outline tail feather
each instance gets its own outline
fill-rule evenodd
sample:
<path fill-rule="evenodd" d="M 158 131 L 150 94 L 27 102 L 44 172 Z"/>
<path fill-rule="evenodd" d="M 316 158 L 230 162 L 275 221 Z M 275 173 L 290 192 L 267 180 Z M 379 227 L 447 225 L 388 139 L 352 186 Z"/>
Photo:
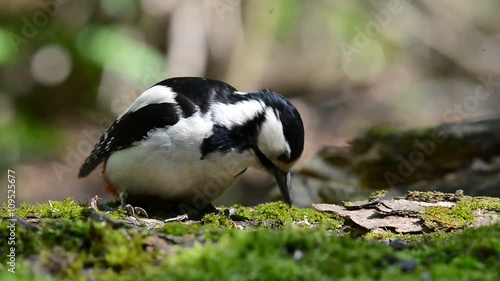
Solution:
<path fill-rule="evenodd" d="M 94 150 L 86 160 L 80 168 L 78 176 L 80 178 L 85 177 L 91 173 L 105 158 L 104 155 L 102 155 L 96 151 Z"/>
<path fill-rule="evenodd" d="M 102 162 L 110 156 L 111 150 L 109 149 L 111 146 L 111 142 L 109 138 L 108 140 L 109 135 L 108 131 L 113 129 L 113 123 L 99 139 L 99 140 L 95 145 L 93 149 L 90 154 L 80 168 L 78 176 L 80 178 L 86 177 L 88 175 Z"/>

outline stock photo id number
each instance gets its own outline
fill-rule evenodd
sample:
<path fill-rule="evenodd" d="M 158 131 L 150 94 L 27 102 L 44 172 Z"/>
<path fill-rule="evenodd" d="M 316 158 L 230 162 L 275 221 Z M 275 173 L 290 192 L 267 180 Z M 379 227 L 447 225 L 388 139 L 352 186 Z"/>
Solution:
<path fill-rule="evenodd" d="M 16 267 L 16 219 L 14 218 L 15 214 L 16 206 L 16 174 L 14 170 L 8 169 L 7 172 L 7 207 L 8 213 L 11 218 L 7 219 L 8 223 L 7 230 L 8 230 L 7 251 L 7 270 L 12 273 L 15 273 Z"/>

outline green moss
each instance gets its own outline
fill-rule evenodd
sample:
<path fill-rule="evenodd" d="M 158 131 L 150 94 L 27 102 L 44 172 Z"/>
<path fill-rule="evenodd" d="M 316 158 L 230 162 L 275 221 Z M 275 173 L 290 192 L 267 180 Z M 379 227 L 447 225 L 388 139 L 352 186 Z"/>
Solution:
<path fill-rule="evenodd" d="M 161 228 L 155 230 L 157 231 L 165 234 L 177 236 L 181 236 L 191 234 L 195 234 L 199 232 L 201 228 L 201 224 L 197 223 L 193 224 L 188 224 L 190 225 L 180 222 L 171 222 L 166 224 Z"/>
<path fill-rule="evenodd" d="M 31 267 L 30 269 L 30 264 L 27 262 L 16 262 L 16 266 L 15 273 L 10 272 L 0 266 L 0 280 L 7 281 L 13 280 L 20 281 L 29 281 L 33 280 L 42 281 L 51 281 L 58 280 L 48 275 L 44 272 L 34 274 L 38 269 Z"/>
<path fill-rule="evenodd" d="M 281 231 L 270 231 L 263 229 L 246 232 L 238 232 L 230 236 L 225 236 L 219 243 L 200 246 L 180 252 L 176 257 L 167 261 L 169 270 L 159 273 L 154 279 L 168 278 L 170 280 L 209 280 L 213 279 L 226 280 L 241 278 L 252 280 L 391 280 L 398 278 L 405 280 L 421 280 L 422 276 L 428 275 L 431 280 L 495 280 L 500 276 L 496 269 L 500 264 L 498 257 L 500 250 L 499 225 L 486 228 L 468 230 L 462 234 L 456 234 L 453 239 L 444 239 L 423 243 L 416 243 L 407 250 L 394 250 L 377 242 L 358 240 L 333 236 L 325 232 L 319 232 L 312 229 L 288 228 Z M 488 239 L 482 240 L 481 235 L 488 235 Z M 415 264 L 408 268 L 406 264 Z"/>
<path fill-rule="evenodd" d="M 70 219 L 81 218 L 85 213 L 88 209 L 88 207 L 82 204 L 76 203 L 72 198 L 68 198 L 63 201 L 50 201 L 46 203 L 41 204 L 39 203 L 32 205 L 25 203 L 15 209 L 15 215 L 26 218 L 27 217 L 54 218 L 63 218 Z M 10 217 L 10 213 L 8 207 L 5 202 L 0 209 L 0 217 L 5 218 Z"/>
<path fill-rule="evenodd" d="M 349 201 L 343 201 L 343 206 L 348 208 L 351 207 L 358 206 L 359 204 L 363 204 L 369 202 L 367 201 L 359 201 L 355 202 Z"/>
<path fill-rule="evenodd" d="M 451 208 L 438 206 L 436 207 L 431 207 L 427 208 L 425 212 L 422 216 L 424 223 L 428 228 L 433 229 L 453 230 L 462 228 L 470 222 L 472 221 L 472 218 L 467 217 L 462 214 L 457 213 Z"/>
<path fill-rule="evenodd" d="M 285 204 L 281 202 L 275 202 L 273 203 L 262 204 L 255 207 L 251 214 L 253 219 L 258 221 L 261 225 L 266 226 L 268 225 L 272 227 L 282 227 L 295 221 L 299 221 L 304 220 L 304 215 L 300 216 L 297 215 L 297 210 L 298 210 L 295 206 L 290 207 Z"/>
<path fill-rule="evenodd" d="M 463 196 L 461 201 L 460 201 L 452 208 L 438 206 L 427 208 L 425 212 L 422 216 L 425 225 L 429 228 L 435 230 L 454 230 L 463 228 L 475 220 L 474 211 L 479 209 L 489 211 L 500 211 L 500 198 L 480 197 L 475 198 Z"/>
<path fill-rule="evenodd" d="M 400 239 L 409 242 L 415 242 L 419 243 L 423 241 L 430 241 L 440 239 L 444 239 L 451 236 L 457 234 L 454 232 L 450 232 L 438 231 L 427 233 L 396 233 L 388 231 L 371 231 L 362 236 L 365 240 L 377 240 L 396 239 Z"/>
<path fill-rule="evenodd" d="M 61 219 L 59 220 L 44 220 L 42 228 L 38 231 L 27 230 L 20 226 L 16 226 L 16 259 L 21 260 L 30 257 L 36 257 L 33 262 L 55 274 L 55 276 L 72 280 L 81 275 L 85 268 L 93 267 L 99 270 L 110 270 L 115 273 L 131 273 L 138 274 L 150 270 L 165 253 L 156 250 L 144 251 L 147 243 L 148 232 L 140 228 L 123 228 L 115 229 L 112 225 L 102 222 L 78 219 L 74 220 Z M 5 264 L 7 258 L 3 254 L 0 258 L 1 263 Z M 6 235 L 2 231 L 0 236 Z M 5 238 L 1 237 L 3 242 Z"/>
<path fill-rule="evenodd" d="M 408 235 L 399 233 L 395 233 L 387 231 L 382 232 L 378 231 L 371 231 L 362 236 L 367 240 L 380 240 L 384 239 L 397 238 L 404 239 L 408 237 Z"/>
<path fill-rule="evenodd" d="M 387 190 L 380 190 L 376 191 L 370 194 L 369 199 L 371 201 L 382 199 L 387 193 Z"/>
<path fill-rule="evenodd" d="M 201 221 L 204 224 L 211 225 L 217 227 L 222 227 L 229 228 L 233 226 L 231 222 L 227 216 L 223 214 L 215 214 L 211 213 L 204 216 Z"/>
<path fill-rule="evenodd" d="M 257 206 L 252 210 L 250 210 L 249 219 L 255 222 L 259 226 L 265 226 L 275 228 L 281 228 L 289 224 L 298 224 L 307 226 L 314 225 L 327 225 L 334 229 L 340 227 L 342 220 L 334 214 L 323 212 L 319 212 L 313 209 L 307 208 L 300 209 L 294 206 L 290 207 L 282 202 L 276 202 L 272 203 L 262 204 Z"/>
<path fill-rule="evenodd" d="M 204 242 L 208 241 L 215 242 L 219 240 L 224 235 L 226 235 L 232 231 L 232 229 L 226 229 L 233 226 L 220 227 L 222 226 L 220 225 L 217 226 L 209 223 L 205 224 L 199 223 L 188 224 L 180 222 L 172 222 L 165 224 L 163 228 L 154 229 L 155 232 L 179 237 L 190 237 L 186 240 Z M 189 242 L 187 241 L 181 241 L 184 242 Z"/>
<path fill-rule="evenodd" d="M 349 236 L 340 237 L 330 230 L 340 225 L 337 218 L 309 209 L 290 208 L 282 203 L 270 203 L 251 208 L 235 206 L 236 213 L 231 216 L 231 221 L 224 215 L 206 215 L 201 223 L 187 224 L 179 222 L 168 223 L 161 229 L 152 229 L 129 227 L 107 221 L 95 221 L 96 217 L 67 219 L 43 219 L 35 231 L 16 225 L 16 280 L 43 280 L 48 273 L 58 280 L 205 280 L 232 280 L 237 279 L 260 280 L 395 280 L 421 280 L 422 276 L 428 276 L 432 280 L 498 280 L 500 264 L 500 225 L 450 232 L 439 231 L 434 233 L 408 236 L 373 232 L 366 235 L 364 239 L 355 239 Z M 448 217 L 469 219 L 470 210 L 482 209 L 492 211 L 500 211 L 500 198 L 467 198 L 460 201 L 456 207 L 437 210 L 435 218 L 442 219 L 443 211 Z M 7 229 L 8 221 L 0 219 L 0 280 L 11 280 L 14 275 L 5 275 L 7 240 L 9 233 Z M 396 250 L 374 239 L 399 238 L 410 241 L 408 248 Z M 237 226 L 243 226 L 246 230 L 240 231 Z M 178 240 L 170 236 L 182 238 Z"/>
<path fill-rule="evenodd" d="M 428 243 L 422 244 L 415 244 L 414 252 L 418 253 L 418 257 L 433 257 L 433 260 L 423 260 L 425 265 L 430 265 L 435 262 L 449 262 L 458 269 L 463 265 L 465 270 L 470 269 L 483 270 L 487 276 L 488 273 L 485 266 L 496 264 L 496 268 L 499 268 L 500 246 L 500 224 L 490 226 L 472 229 L 467 229 L 460 233 L 452 236 L 446 236 L 445 239 L 437 239 Z M 471 267 L 471 263 L 475 265 Z M 497 270 L 497 277 L 499 273 Z"/>
<path fill-rule="evenodd" d="M 235 215 L 232 216 L 233 219 L 246 220 L 250 219 L 252 216 L 252 209 L 250 208 L 239 205 L 234 205 L 229 209 L 231 209 L 235 210 Z"/>
<path fill-rule="evenodd" d="M 485 228 L 467 230 L 460 234 L 449 234 L 444 238 L 434 237 L 432 241 L 411 244 L 410 248 L 398 251 L 375 241 L 358 240 L 347 237 L 338 237 L 322 230 L 290 226 L 276 232 L 261 228 L 250 231 L 229 231 L 222 235 L 218 243 L 196 244 L 194 248 L 179 248 L 168 254 L 145 246 L 150 233 L 142 229 L 114 229 L 108 224 L 81 220 L 73 221 L 63 220 L 49 222 L 38 232 L 20 231 L 19 241 L 25 241 L 28 235 L 39 244 L 27 253 L 25 248 L 19 249 L 18 268 L 21 280 L 39 280 L 48 272 L 63 280 L 78 280 L 82 276 L 97 280 L 214 280 L 228 280 L 238 278 L 266 280 L 288 280 L 292 279 L 317 280 L 343 279 L 348 280 L 392 280 L 397 277 L 406 280 L 418 280 L 424 274 L 436 280 L 469 280 L 479 276 L 481 280 L 496 280 L 498 273 L 494 268 L 500 267 L 500 226 L 496 225 Z M 413 265 L 408 272 L 404 271 L 406 262 Z M 44 270 L 32 275 L 40 267 Z M 29 262 L 24 258 L 31 257 Z"/>
<path fill-rule="evenodd" d="M 457 204 L 457 207 L 462 208 L 473 210 L 477 210 L 480 209 L 489 211 L 493 211 L 500 212 L 500 198 L 488 197 L 468 197 L 463 200 Z"/>
<path fill-rule="evenodd" d="M 291 207 L 281 202 L 275 202 L 258 205 L 254 208 L 248 208 L 237 205 L 225 209 L 223 213 L 217 214 L 209 214 L 204 216 L 201 221 L 206 225 L 219 226 L 227 228 L 233 228 L 238 225 L 243 226 L 281 228 L 291 224 L 308 226 L 319 225 L 328 226 L 334 229 L 340 227 L 342 220 L 337 215 L 324 212 L 320 212 L 310 208 L 305 208 L 301 209 L 293 206 Z M 231 209 L 231 220 L 226 216 Z M 243 221 L 243 224 L 237 224 L 231 221 Z"/>
<path fill-rule="evenodd" d="M 408 191 L 406 196 L 405 198 L 409 200 L 424 202 L 440 202 L 444 201 L 453 202 L 459 201 L 465 198 L 467 196 L 461 195 L 459 192 L 458 194 L 452 193 L 446 193 L 435 191 Z"/>
<path fill-rule="evenodd" d="M 321 278 L 342 276 L 349 272 L 356 276 L 375 274 L 375 268 L 364 271 L 359 267 L 352 267 L 346 272 L 341 272 L 344 263 L 348 264 L 359 258 L 369 262 L 389 252 L 387 247 L 375 244 L 373 248 L 365 247 L 358 252 L 359 256 L 352 255 L 339 249 L 355 247 L 354 241 L 346 239 L 341 240 L 324 232 L 318 232 L 297 228 L 291 228 L 280 231 L 270 231 L 262 229 L 246 232 L 238 232 L 231 236 L 226 236 L 217 244 L 213 244 L 181 252 L 176 259 L 171 259 L 168 263 L 171 268 L 196 268 L 196 270 L 176 270 L 166 274 L 159 274 L 164 277 L 169 276 L 177 280 L 209 280 L 215 278 L 219 280 L 226 280 L 242 278 L 249 280 L 255 279 L 272 280 L 317 280 Z"/>
<path fill-rule="evenodd" d="M 63 201 L 58 201 L 50 202 L 46 204 L 38 205 L 40 208 L 39 210 L 41 218 L 61 218 L 72 219 L 82 217 L 83 210 L 89 210 L 86 207 L 75 202 L 70 198 Z"/>

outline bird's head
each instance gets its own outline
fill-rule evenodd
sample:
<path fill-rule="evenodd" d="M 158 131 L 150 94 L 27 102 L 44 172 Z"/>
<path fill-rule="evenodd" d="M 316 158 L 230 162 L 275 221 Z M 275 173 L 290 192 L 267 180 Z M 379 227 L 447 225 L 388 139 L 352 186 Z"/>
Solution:
<path fill-rule="evenodd" d="M 295 106 L 282 96 L 269 90 L 261 90 L 263 91 L 254 92 L 264 104 L 264 109 L 262 121 L 257 129 L 254 146 L 254 150 L 262 166 L 274 176 L 286 203 L 292 204 L 290 192 L 291 187 L 290 172 L 292 167 L 302 154 L 304 143 L 304 129 L 301 117 Z"/>

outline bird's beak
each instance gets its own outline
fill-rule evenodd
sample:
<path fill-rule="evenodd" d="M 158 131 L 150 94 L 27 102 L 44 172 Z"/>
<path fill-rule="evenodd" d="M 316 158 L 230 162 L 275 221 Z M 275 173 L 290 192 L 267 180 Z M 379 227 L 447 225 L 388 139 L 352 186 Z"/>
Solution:
<path fill-rule="evenodd" d="M 281 192 L 284 199 L 284 202 L 288 204 L 290 206 L 292 205 L 292 201 L 290 192 L 291 190 L 291 179 L 290 172 L 286 172 L 282 170 L 275 166 L 272 169 L 272 173 L 274 176 Z"/>

